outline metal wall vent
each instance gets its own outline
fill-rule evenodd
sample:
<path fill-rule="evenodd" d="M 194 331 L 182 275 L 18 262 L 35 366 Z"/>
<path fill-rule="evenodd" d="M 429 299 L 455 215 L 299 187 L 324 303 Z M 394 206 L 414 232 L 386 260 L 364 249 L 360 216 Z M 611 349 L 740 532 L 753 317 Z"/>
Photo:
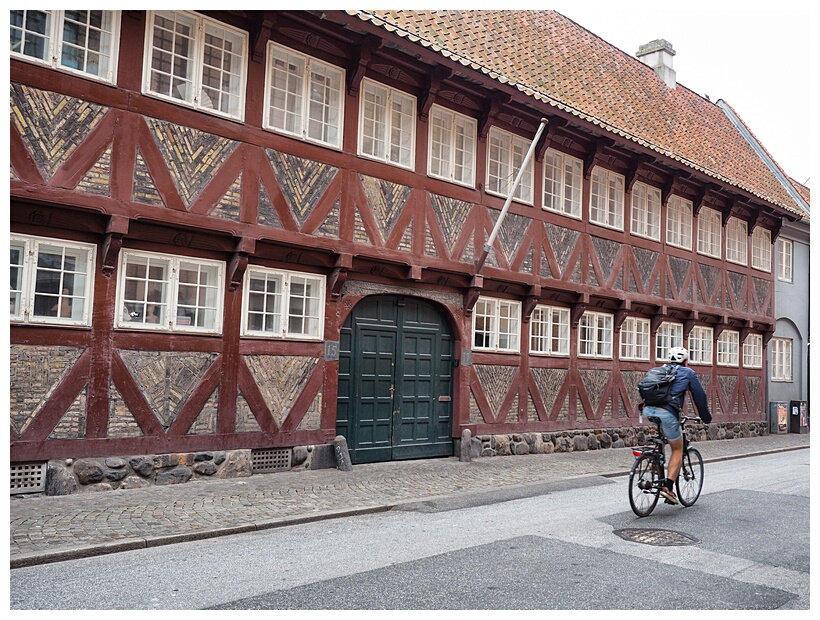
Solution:
<path fill-rule="evenodd" d="M 47 462 L 40 463 L 16 463 L 11 465 L 10 480 L 10 494 L 35 493 L 45 491 Z"/>
<path fill-rule="evenodd" d="M 252 451 L 252 469 L 254 474 L 259 473 L 265 473 L 277 471 L 287 471 L 291 469 L 291 449 L 256 449 Z"/>

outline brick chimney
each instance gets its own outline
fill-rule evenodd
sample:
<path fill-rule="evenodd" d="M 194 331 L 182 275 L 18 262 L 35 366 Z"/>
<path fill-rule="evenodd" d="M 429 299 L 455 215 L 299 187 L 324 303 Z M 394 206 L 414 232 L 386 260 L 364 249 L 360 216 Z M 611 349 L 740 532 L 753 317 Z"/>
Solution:
<path fill-rule="evenodd" d="M 676 88 L 676 74 L 673 68 L 673 58 L 675 54 L 672 44 L 662 39 L 657 39 L 641 46 L 635 56 L 645 64 L 651 67 L 655 72 L 666 84 L 670 88 Z"/>

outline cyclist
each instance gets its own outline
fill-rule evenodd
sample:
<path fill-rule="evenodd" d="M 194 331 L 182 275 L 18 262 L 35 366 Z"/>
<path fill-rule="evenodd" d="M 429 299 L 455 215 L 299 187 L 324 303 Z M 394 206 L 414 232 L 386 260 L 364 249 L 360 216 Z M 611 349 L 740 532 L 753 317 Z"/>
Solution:
<path fill-rule="evenodd" d="M 712 419 L 705 390 L 693 370 L 686 366 L 688 359 L 688 351 L 682 347 L 672 347 L 669 352 L 669 363 L 677 366 L 676 379 L 672 386 L 669 404 L 658 406 L 641 405 L 643 416 L 660 418 L 662 431 L 672 449 L 668 465 L 667 478 L 660 489 L 660 493 L 667 503 L 677 504 L 678 500 L 672 488 L 679 473 L 682 461 L 683 443 L 680 427 L 680 413 L 682 409 L 685 392 L 690 391 L 698 415 L 702 421 L 708 424 Z"/>

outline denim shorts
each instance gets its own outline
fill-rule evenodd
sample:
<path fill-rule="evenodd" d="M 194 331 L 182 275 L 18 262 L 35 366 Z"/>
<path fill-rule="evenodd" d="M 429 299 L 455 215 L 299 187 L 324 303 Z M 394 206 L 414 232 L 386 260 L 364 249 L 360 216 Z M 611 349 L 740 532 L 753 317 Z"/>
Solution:
<path fill-rule="evenodd" d="M 645 406 L 642 413 L 647 420 L 650 416 L 659 418 L 661 422 L 661 426 L 664 434 L 668 440 L 674 440 L 681 437 L 680 422 L 678 417 L 673 413 L 664 408 L 655 406 Z"/>

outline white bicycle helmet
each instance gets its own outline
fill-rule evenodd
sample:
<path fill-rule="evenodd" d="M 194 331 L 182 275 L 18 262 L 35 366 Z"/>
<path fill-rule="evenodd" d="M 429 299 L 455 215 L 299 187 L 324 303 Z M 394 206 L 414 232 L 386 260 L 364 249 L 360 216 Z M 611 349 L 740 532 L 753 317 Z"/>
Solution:
<path fill-rule="evenodd" d="M 669 351 L 669 361 L 674 363 L 683 364 L 688 358 L 688 352 L 686 348 L 680 347 L 672 347 Z"/>

